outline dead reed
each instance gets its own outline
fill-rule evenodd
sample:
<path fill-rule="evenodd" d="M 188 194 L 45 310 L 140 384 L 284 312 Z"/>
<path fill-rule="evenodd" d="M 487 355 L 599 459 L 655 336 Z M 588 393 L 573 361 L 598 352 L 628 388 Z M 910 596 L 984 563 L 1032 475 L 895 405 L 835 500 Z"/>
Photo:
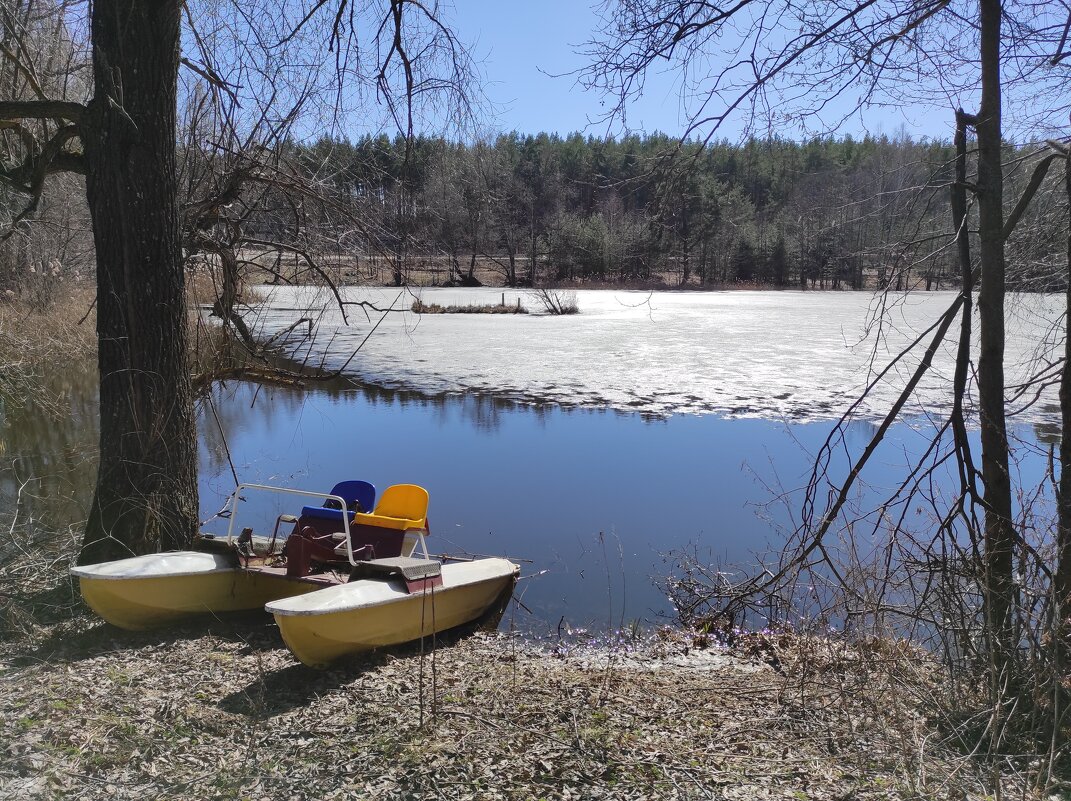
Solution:
<path fill-rule="evenodd" d="M 424 302 L 418 298 L 411 304 L 411 311 L 418 314 L 527 314 L 528 310 L 521 305 L 520 299 L 514 304 L 487 304 L 443 305 Z"/>

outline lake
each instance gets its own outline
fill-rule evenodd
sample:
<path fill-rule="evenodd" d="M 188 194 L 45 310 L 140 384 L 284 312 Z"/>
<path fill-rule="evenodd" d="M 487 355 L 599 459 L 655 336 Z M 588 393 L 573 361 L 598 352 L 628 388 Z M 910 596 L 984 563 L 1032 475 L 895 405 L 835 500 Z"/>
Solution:
<path fill-rule="evenodd" d="M 567 318 L 527 315 L 388 315 L 368 338 L 380 315 L 351 314 L 349 326 L 313 290 L 268 288 L 268 310 L 257 319 L 260 335 L 268 338 L 302 316 L 316 317 L 316 339 L 287 338 L 291 359 L 339 367 L 348 361 L 343 379 L 298 389 L 233 382 L 217 386 L 200 408 L 202 514 L 208 519 L 239 480 L 325 490 L 339 480 L 361 477 L 383 488 L 393 483 L 422 483 L 431 493 L 429 546 L 434 552 L 506 555 L 525 561 L 512 624 L 528 630 L 593 629 L 673 618 L 657 579 L 673 573 L 673 553 L 690 550 L 729 569 L 752 568 L 761 554 L 776 549 L 793 527 L 812 457 L 832 428 L 832 417 L 868 380 L 870 358 L 898 350 L 952 301 L 950 292 L 911 296 L 896 303 L 875 346 L 872 296 L 858 293 L 729 292 L 725 293 L 577 293 L 581 314 Z M 51 525 L 83 519 L 92 477 L 94 379 L 67 371 L 62 380 L 70 419 L 45 420 L 24 410 L 5 409 L 0 439 L 5 459 L 0 488 L 9 501 L 21 490 L 21 521 L 35 515 Z M 910 419 L 895 426 L 869 470 L 861 505 L 895 483 L 907 459 L 921 451 L 932 428 L 924 415 L 944 408 L 951 356 L 946 348 L 912 406 Z M 1052 439 L 1053 397 L 1046 397 L 1013 425 L 1023 456 L 1020 470 L 1023 486 L 1040 478 L 1044 468 L 1043 445 Z M 1040 351 L 1059 304 L 1041 297 L 1027 300 L 1010 316 L 1010 364 Z M 873 420 L 893 393 L 891 384 L 880 389 L 848 432 L 845 451 L 858 453 L 874 431 Z M 502 290 L 423 290 L 424 302 L 497 302 Z M 412 296 L 379 288 L 347 296 L 402 308 Z M 251 494 L 241 515 L 268 518 L 286 509 Z M 847 460 L 842 452 L 833 468 L 842 473 Z M 225 530 L 219 519 L 207 528 Z"/>

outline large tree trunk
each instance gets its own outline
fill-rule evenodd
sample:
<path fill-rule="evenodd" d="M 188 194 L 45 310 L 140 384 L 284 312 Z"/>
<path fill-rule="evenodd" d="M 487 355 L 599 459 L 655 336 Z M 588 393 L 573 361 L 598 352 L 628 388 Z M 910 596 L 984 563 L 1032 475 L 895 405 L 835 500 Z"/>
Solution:
<path fill-rule="evenodd" d="M 175 156 L 176 94 L 180 39 L 180 3 L 176 0 L 94 0 L 91 17 L 95 92 L 83 125 L 87 191 L 97 257 L 97 317 L 100 381 L 100 461 L 95 495 L 80 556 L 83 563 L 186 545 L 197 528 L 196 443 L 187 350 L 187 325 L 176 197 Z"/>
<path fill-rule="evenodd" d="M 980 349 L 978 368 L 978 398 L 981 434 L 985 511 L 985 610 L 992 662 L 991 678 L 999 683 L 1012 648 L 1013 550 L 1016 535 L 1012 523 L 1011 492 L 1004 403 L 1004 348 L 1005 259 L 1003 225 L 1000 58 L 1001 0 L 980 0 L 980 44 L 982 95 L 976 126 L 978 149 L 978 196 L 981 281 L 978 304 L 979 311 Z"/>
<path fill-rule="evenodd" d="M 1059 392 L 1062 428 L 1060 451 L 1061 472 L 1059 482 L 1057 540 L 1057 566 L 1054 582 L 1054 593 L 1058 618 L 1055 630 L 1057 638 L 1057 651 L 1061 664 L 1071 651 L 1071 225 L 1069 225 L 1067 240 L 1067 284 L 1065 298 L 1065 351 Z M 1065 189 L 1068 201 L 1071 202 L 1071 152 L 1065 159 Z"/>

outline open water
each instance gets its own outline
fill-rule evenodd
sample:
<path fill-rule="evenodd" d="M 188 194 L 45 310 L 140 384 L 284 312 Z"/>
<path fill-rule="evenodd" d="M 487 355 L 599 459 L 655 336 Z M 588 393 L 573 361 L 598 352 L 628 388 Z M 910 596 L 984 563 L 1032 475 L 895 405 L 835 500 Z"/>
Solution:
<path fill-rule="evenodd" d="M 946 292 L 896 300 L 877 333 L 872 296 L 856 293 L 577 293 L 581 313 L 574 317 L 389 315 L 354 357 L 353 351 L 380 319 L 350 311 L 349 326 L 308 289 L 270 292 L 270 311 L 257 319 L 265 338 L 303 316 L 315 317 L 315 338 L 288 337 L 292 358 L 345 368 L 345 378 L 299 389 L 232 383 L 218 386 L 200 409 L 202 514 L 210 519 L 238 480 L 325 491 L 340 479 L 365 478 L 381 488 L 401 482 L 424 484 L 431 493 L 429 546 L 434 552 L 509 555 L 524 567 L 512 623 L 527 629 L 602 629 L 673 616 L 659 582 L 674 572 L 674 556 L 687 551 L 734 571 L 751 569 L 793 530 L 813 455 L 830 431 L 833 419 L 873 374 L 871 366 L 909 341 L 952 301 Z M 76 525 L 85 517 L 93 475 L 95 396 L 93 375 L 66 369 L 58 385 L 67 413 L 48 419 L 29 410 L 6 408 L 0 417 L 0 495 L 9 505 L 18 496 L 20 520 L 37 517 L 50 526 Z M 946 399 L 951 356 L 944 351 L 903 421 L 895 425 L 868 472 L 860 505 L 896 484 L 907 461 L 924 447 Z M 1058 304 L 1048 298 L 1026 298 L 1009 319 L 1009 366 L 1015 371 L 1036 354 L 1044 355 Z M 1040 481 L 1055 419 L 1052 398 L 1045 397 L 1014 423 L 1023 487 Z M 865 405 L 832 467 L 836 475 L 865 444 L 895 385 L 893 379 Z M 501 298 L 498 290 L 424 290 L 425 302 L 488 302 Z M 285 506 L 249 494 L 241 518 L 263 529 Z M 356 297 L 401 308 L 397 291 L 371 290 Z M 922 508 L 907 520 L 925 526 Z M 225 530 L 217 519 L 207 528 Z"/>

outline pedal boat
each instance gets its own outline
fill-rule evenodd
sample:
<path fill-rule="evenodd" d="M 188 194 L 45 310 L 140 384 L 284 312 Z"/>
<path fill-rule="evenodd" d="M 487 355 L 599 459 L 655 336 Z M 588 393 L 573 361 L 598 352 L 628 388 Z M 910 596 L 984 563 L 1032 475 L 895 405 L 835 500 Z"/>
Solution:
<path fill-rule="evenodd" d="M 357 568 L 361 575 L 370 576 L 307 594 L 269 602 L 266 607 L 274 616 L 286 645 L 296 658 L 308 666 L 321 667 L 343 656 L 412 641 L 473 622 L 493 610 L 501 612 L 511 596 L 519 571 L 519 566 L 504 558 L 485 558 L 441 564 L 433 559 L 402 558 L 378 560 Z"/>
<path fill-rule="evenodd" d="M 226 501 L 223 515 L 229 518 L 226 536 L 200 532 L 194 540 L 194 550 L 156 553 L 72 568 L 71 574 L 78 578 L 83 599 L 96 614 L 107 622 L 126 630 L 147 630 L 198 615 L 258 610 L 271 600 L 321 589 L 330 583 L 326 577 L 289 575 L 279 565 L 283 543 L 279 536 L 280 526 L 289 523 L 300 525 L 300 519 L 289 515 L 279 515 L 271 538 L 253 535 L 252 528 L 235 537 L 240 501 L 251 490 L 314 498 L 326 498 L 344 508 L 347 500 L 333 491 L 329 494 L 252 484 L 240 484 Z"/>
<path fill-rule="evenodd" d="M 444 564 L 429 558 L 426 544 L 428 492 L 421 487 L 406 484 L 389 487 L 374 508 L 375 488 L 366 482 L 344 482 L 328 493 L 241 483 L 228 501 L 229 523 L 226 538 L 204 533 L 196 538 L 196 550 L 160 553 L 74 568 L 85 602 L 105 621 L 128 630 L 150 629 L 192 616 L 261 609 L 272 602 L 344 589 L 348 592 L 330 594 L 324 608 L 337 607 L 336 597 L 344 598 L 347 611 L 353 606 L 367 608 L 367 621 L 340 624 L 338 617 L 310 611 L 296 613 L 307 624 L 280 626 L 287 643 L 302 662 L 319 665 L 352 650 L 404 642 L 479 618 L 517 578 L 518 566 L 499 558 Z M 253 535 L 251 528 L 234 537 L 240 497 L 252 489 L 325 499 L 324 506 L 305 506 L 300 516 L 279 515 L 271 538 Z M 426 593 L 433 602 L 427 627 L 412 617 L 413 603 Z M 376 632 L 389 628 L 393 633 L 345 635 L 341 629 L 348 627 Z M 292 523 L 294 528 L 282 544 L 279 527 Z M 294 613 L 270 609 L 277 620 L 294 617 Z M 329 623 L 328 633 L 321 633 L 317 620 Z M 424 558 L 412 558 L 418 544 Z M 420 573 L 416 585 L 405 576 Z M 329 647 L 318 646 L 320 640 L 331 643 Z M 354 639 L 358 646 L 342 645 Z M 497 582 L 488 576 L 501 574 Z"/>
<path fill-rule="evenodd" d="M 152 554 L 75 568 L 70 572 L 79 579 L 82 597 L 88 606 L 106 622 L 126 630 L 145 630 L 165 625 L 196 615 L 255 610 L 272 600 L 316 590 L 327 585 L 291 579 L 266 567 L 243 567 L 235 554 L 195 551 L 182 551 Z"/>

